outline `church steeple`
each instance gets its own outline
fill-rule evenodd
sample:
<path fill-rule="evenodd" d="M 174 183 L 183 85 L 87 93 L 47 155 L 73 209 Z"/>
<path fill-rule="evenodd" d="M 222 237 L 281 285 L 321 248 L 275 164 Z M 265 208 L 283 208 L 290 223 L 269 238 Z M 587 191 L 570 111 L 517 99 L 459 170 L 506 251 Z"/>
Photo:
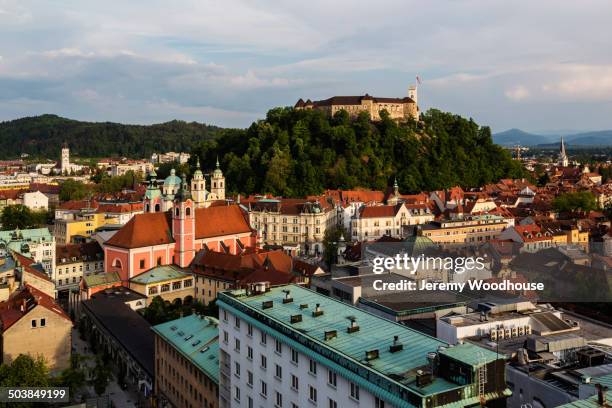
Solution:
<path fill-rule="evenodd" d="M 560 149 L 558 161 L 558 165 L 562 167 L 568 167 L 569 165 L 569 161 L 566 152 L 563 137 L 561 137 L 560 145 Z"/>

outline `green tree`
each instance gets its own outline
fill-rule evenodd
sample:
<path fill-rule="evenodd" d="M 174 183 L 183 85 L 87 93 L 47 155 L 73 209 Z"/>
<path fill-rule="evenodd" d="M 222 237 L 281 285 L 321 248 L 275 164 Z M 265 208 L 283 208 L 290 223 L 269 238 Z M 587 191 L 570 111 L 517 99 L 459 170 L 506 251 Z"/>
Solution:
<path fill-rule="evenodd" d="M 96 364 L 92 372 L 92 384 L 96 393 L 100 396 L 104 393 L 110 381 L 113 377 L 112 373 L 112 369 L 109 364 L 109 361 L 100 354 L 96 356 Z"/>
<path fill-rule="evenodd" d="M 331 265 L 337 262 L 337 253 L 338 243 L 342 235 L 346 240 L 348 237 L 346 230 L 342 227 L 327 228 L 324 237 L 323 244 L 324 250 L 323 259 L 327 265 L 331 267 Z"/>
<path fill-rule="evenodd" d="M 553 208 L 560 212 L 564 212 L 581 211 L 587 213 L 598 208 L 596 197 L 589 191 L 582 191 L 580 192 L 573 192 L 560 194 L 553 201 Z"/>
<path fill-rule="evenodd" d="M 86 377 L 82 365 L 88 358 L 88 357 L 75 353 L 71 355 L 70 362 L 70 367 L 66 369 L 62 372 L 58 382 L 63 386 L 69 387 L 69 395 L 74 396 L 86 385 Z"/>
<path fill-rule="evenodd" d="M 0 367 L 0 385 L 7 387 L 46 387 L 50 385 L 49 372 L 45 360 L 41 357 L 33 358 L 29 355 L 21 354 L 9 365 L 3 363 Z"/>
<path fill-rule="evenodd" d="M 59 199 L 62 201 L 79 200 L 85 199 L 88 195 L 89 191 L 86 185 L 79 181 L 68 179 L 61 184 L 59 195 Z"/>

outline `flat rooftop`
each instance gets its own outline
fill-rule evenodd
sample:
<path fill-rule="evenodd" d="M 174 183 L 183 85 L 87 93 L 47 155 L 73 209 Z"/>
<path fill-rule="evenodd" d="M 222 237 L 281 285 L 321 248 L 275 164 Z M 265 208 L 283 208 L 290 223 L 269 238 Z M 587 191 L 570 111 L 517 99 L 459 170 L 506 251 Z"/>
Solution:
<path fill-rule="evenodd" d="M 257 321 L 266 321 L 269 326 L 274 325 L 290 338 L 294 338 L 301 344 L 308 344 L 313 353 L 324 353 L 318 349 L 331 351 L 348 364 L 357 364 L 356 372 L 373 371 L 382 376 L 392 383 L 398 383 L 419 395 L 438 393 L 467 386 L 450 382 L 440 377 L 436 377 L 433 383 L 426 387 L 416 387 L 416 370 L 428 368 L 427 353 L 436 351 L 443 354 L 448 344 L 435 338 L 367 312 L 355 307 L 296 285 L 287 285 L 279 287 L 273 287 L 261 294 L 248 294 L 243 290 L 224 292 L 219 295 L 219 303 L 221 307 L 232 307 Z M 477 365 L 499 359 L 497 353 L 466 343 L 449 348 L 448 357 L 470 365 Z M 389 348 L 393 343 L 395 335 L 403 346 L 402 350 L 391 353 Z M 346 331 L 353 319 L 360 329 L 350 334 Z M 366 352 L 378 350 L 378 358 L 366 360 Z M 317 304 L 323 312 L 319 317 L 312 316 Z M 291 317 L 301 315 L 301 321 L 291 323 Z M 335 332 L 336 336 L 326 340 L 326 333 Z M 291 302 L 283 302 L 286 296 L 288 290 Z M 473 361 L 473 355 L 480 353 L 479 361 Z"/>

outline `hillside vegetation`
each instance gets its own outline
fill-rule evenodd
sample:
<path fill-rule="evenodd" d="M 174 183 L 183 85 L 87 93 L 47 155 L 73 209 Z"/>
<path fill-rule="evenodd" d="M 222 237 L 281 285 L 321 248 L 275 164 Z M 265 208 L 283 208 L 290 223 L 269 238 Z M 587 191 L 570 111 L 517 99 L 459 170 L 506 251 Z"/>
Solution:
<path fill-rule="evenodd" d="M 0 159 L 17 158 L 23 152 L 35 157 L 50 158 L 59 158 L 60 146 L 65 142 L 71 147 L 71 154 L 82 157 L 124 156 L 138 158 L 148 157 L 154 152 L 177 151 L 188 151 L 200 141 L 212 138 L 224 130 L 217 127 L 193 122 L 173 121 L 161 124 L 149 125 L 129 125 L 107 122 L 94 123 L 72 120 L 53 115 L 34 116 L 0 123 Z"/>
<path fill-rule="evenodd" d="M 385 190 L 396 177 L 402 192 L 440 189 L 456 185 L 475 187 L 507 177 L 524 177 L 525 173 L 519 163 L 513 160 L 506 150 L 492 142 L 490 128 L 478 126 L 474 121 L 433 109 L 424 114 L 422 123 L 397 123 L 385 117 L 381 122 L 372 123 L 366 113 L 351 121 L 344 110 L 332 118 L 317 110 L 296 110 L 289 108 L 277 108 L 269 111 L 265 120 L 254 123 L 246 131 L 229 133 L 223 137 L 204 142 L 195 149 L 203 163 L 213 163 L 217 155 L 222 158 L 222 168 L 226 174 L 228 190 L 244 193 L 262 192 L 286 196 L 301 196 L 320 193 L 327 188 L 350 189 L 360 187 Z"/>

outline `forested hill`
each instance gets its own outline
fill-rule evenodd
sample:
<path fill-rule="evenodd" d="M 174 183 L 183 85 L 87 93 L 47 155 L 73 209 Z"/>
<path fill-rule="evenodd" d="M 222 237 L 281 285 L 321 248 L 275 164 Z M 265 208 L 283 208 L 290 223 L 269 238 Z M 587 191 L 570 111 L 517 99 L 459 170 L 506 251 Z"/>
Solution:
<path fill-rule="evenodd" d="M 161 124 L 149 125 L 129 125 L 107 122 L 94 123 L 72 120 L 53 115 L 34 116 L 0 123 L 0 159 L 17 158 L 22 152 L 36 157 L 55 158 L 59 157 L 60 146 L 65 142 L 69 145 L 73 154 L 82 157 L 122 156 L 138 158 L 148 157 L 154 152 L 177 151 L 188 151 L 201 141 L 212 138 L 223 131 L 218 127 L 192 122 L 173 121 Z"/>
<path fill-rule="evenodd" d="M 269 111 L 266 118 L 254 123 L 247 129 L 224 129 L 201 124 L 176 121 L 148 126 L 81 122 L 50 115 L 26 118 L 0 123 L 0 158 L 18 157 L 20 153 L 49 158 L 58 157 L 61 143 L 67 142 L 73 154 L 84 157 L 121 156 L 139 158 L 148 157 L 152 152 L 185 151 L 194 153 L 190 163 L 193 168 L 198 153 L 205 170 L 210 170 L 218 156 L 227 179 L 228 191 L 236 193 L 268 193 L 290 197 L 318 194 L 328 188 L 349 189 L 359 187 L 384 190 L 397 178 L 401 192 L 407 192 L 440 189 L 456 185 L 475 187 L 507 177 L 524 177 L 525 173 L 520 164 L 512 160 L 508 151 L 492 142 L 490 129 L 465 118 L 436 110 L 427 111 L 418 125 L 414 122 L 398 124 L 388 118 L 373 124 L 366 113 L 351 121 L 344 110 L 332 118 L 317 110 L 295 110 L 291 108 L 276 108 Z M 190 172 L 188 166 L 180 171 Z"/>
<path fill-rule="evenodd" d="M 321 193 L 325 189 L 364 187 L 374 189 L 387 189 L 396 177 L 402 192 L 413 192 L 446 188 L 455 185 L 474 187 L 506 177 L 525 177 L 521 164 L 512 160 L 508 151 L 492 142 L 491 133 L 489 127 L 480 127 L 474 122 L 453 114 L 432 110 L 423 115 L 423 122 L 418 125 L 414 122 L 399 125 L 388 118 L 377 123 L 370 122 L 368 115 L 364 114 L 352 121 L 343 110 L 332 119 L 320 111 L 277 108 L 269 111 L 265 119 L 252 124 L 244 133 L 236 132 L 201 144 L 196 150 L 203 163 L 213 163 L 217 155 L 221 157 L 229 191 L 245 193 L 263 192 L 292 197 Z"/>

